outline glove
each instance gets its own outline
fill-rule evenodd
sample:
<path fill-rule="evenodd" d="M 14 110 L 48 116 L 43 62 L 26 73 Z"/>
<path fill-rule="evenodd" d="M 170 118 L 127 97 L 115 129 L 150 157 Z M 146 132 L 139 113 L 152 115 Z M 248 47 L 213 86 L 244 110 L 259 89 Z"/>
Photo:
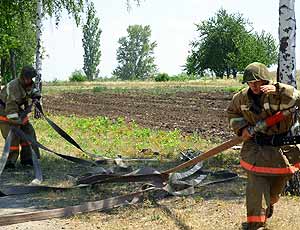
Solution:
<path fill-rule="evenodd" d="M 39 101 L 41 98 L 41 94 L 39 90 L 35 88 L 34 88 L 31 93 L 31 97 L 33 101 Z"/>

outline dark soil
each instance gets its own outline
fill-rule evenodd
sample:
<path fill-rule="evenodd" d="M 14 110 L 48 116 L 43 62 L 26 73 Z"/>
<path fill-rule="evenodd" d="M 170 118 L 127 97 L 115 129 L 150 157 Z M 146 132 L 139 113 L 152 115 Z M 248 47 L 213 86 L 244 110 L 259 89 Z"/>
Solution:
<path fill-rule="evenodd" d="M 43 97 L 44 110 L 52 114 L 84 116 L 106 116 L 111 119 L 123 116 L 127 122 L 133 121 L 142 126 L 157 129 L 172 130 L 176 128 L 186 133 L 196 132 L 204 138 L 210 139 L 214 138 L 229 139 L 233 134 L 229 129 L 226 114 L 226 109 L 232 97 L 232 93 L 222 93 L 180 92 L 173 94 L 151 94 L 132 91 L 125 93 L 102 92 L 96 93 L 67 93 L 48 96 Z M 156 205 L 147 202 L 126 208 L 115 209 L 108 212 L 95 212 L 70 218 L 52 219 L 34 222 L 29 222 L 7 226 L 0 226 L 2 230 L 25 229 L 45 229 L 49 230 L 64 229 L 72 230 L 77 229 L 109 229 L 113 230 L 120 229 L 196 229 L 207 230 L 220 229 L 224 230 L 241 229 L 243 223 L 246 219 L 245 200 L 244 196 L 245 186 L 245 179 L 241 178 L 226 184 L 219 184 L 206 187 L 199 190 L 196 196 L 182 198 L 176 197 L 159 201 Z M 280 199 L 273 216 L 268 222 L 269 229 L 299 229 L 299 198 L 286 196 Z M 9 203 L 17 203 L 13 200 L 8 200 Z"/>
<path fill-rule="evenodd" d="M 69 115 L 74 114 L 78 116 L 106 116 L 112 119 L 119 117 L 124 117 L 126 121 L 133 121 L 142 126 L 157 129 L 172 130 L 176 128 L 188 133 L 196 132 L 205 138 L 215 138 L 226 139 L 233 135 L 229 128 L 226 116 L 226 109 L 232 97 L 232 93 L 220 92 L 200 93 L 202 92 L 181 92 L 170 94 L 152 94 L 133 91 L 129 93 L 109 93 L 105 92 L 95 93 L 67 93 L 49 96 L 45 96 L 44 101 L 44 107 L 46 111 L 52 114 L 58 114 Z"/>

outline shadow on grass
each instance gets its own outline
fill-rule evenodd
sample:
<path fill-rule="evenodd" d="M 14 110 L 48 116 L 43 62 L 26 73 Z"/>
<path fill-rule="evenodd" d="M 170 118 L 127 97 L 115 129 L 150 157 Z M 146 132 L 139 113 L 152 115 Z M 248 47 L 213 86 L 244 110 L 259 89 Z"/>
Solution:
<path fill-rule="evenodd" d="M 19 212 L 46 209 L 57 208 L 74 205 L 89 201 L 99 200 L 115 196 L 124 195 L 138 190 L 143 183 L 113 183 L 109 184 L 101 184 L 84 188 L 74 188 L 74 189 L 35 193 L 23 195 L 4 197 L 0 198 L 0 215 Z M 95 171 L 96 167 L 88 167 L 72 163 L 52 155 L 43 153 L 41 159 L 41 166 L 44 178 L 43 185 L 61 187 L 72 187 L 75 183 L 77 177 Z M 227 199 L 229 193 L 236 196 L 240 196 L 239 193 L 243 184 L 241 180 L 237 184 L 235 181 L 224 184 L 211 185 L 201 188 L 197 188 L 197 193 L 193 196 L 196 200 L 200 197 L 207 199 Z M 25 168 L 18 164 L 16 170 L 5 170 L 0 179 L 0 187 L 29 184 L 34 179 L 33 168 Z M 142 164 L 135 163 L 131 165 L 132 170 L 146 166 L 151 166 L 161 171 L 176 165 L 181 162 L 170 162 L 162 164 L 158 162 L 145 162 Z M 172 218 L 181 229 L 189 229 L 187 225 L 179 218 L 169 209 L 165 206 L 157 204 L 162 210 Z M 165 198 L 166 195 L 159 197 L 155 197 L 159 200 Z M 105 168 L 114 167 L 113 165 L 105 165 Z"/>
<path fill-rule="evenodd" d="M 183 218 L 181 218 L 174 212 L 168 207 L 165 205 L 157 203 L 155 199 L 152 202 L 153 205 L 154 203 L 154 207 L 161 209 L 163 212 L 164 213 L 172 220 L 179 229 L 184 230 L 190 230 L 191 228 L 185 222 Z"/>
<path fill-rule="evenodd" d="M 124 195 L 139 189 L 142 183 L 124 183 L 120 184 L 114 183 L 110 184 L 102 184 L 81 188 L 43 192 L 5 197 L 0 198 L 0 215 L 19 212 L 25 210 L 29 211 L 31 210 L 57 208 L 66 206 L 77 205 L 83 202 L 99 200 L 108 198 L 114 196 Z M 43 151 L 41 158 L 41 167 L 44 180 L 42 185 L 48 186 L 68 188 L 76 184 L 76 179 L 82 175 L 91 174 L 97 172 L 101 168 L 84 166 L 67 161 L 50 154 L 45 154 Z M 22 167 L 17 161 L 17 167 L 13 170 L 5 170 L 1 176 L 0 181 L 0 188 L 12 186 L 23 185 L 28 185 L 34 178 L 33 167 Z M 115 167 L 115 165 L 109 164 L 104 166 L 106 169 Z M 132 165 L 132 169 L 138 168 L 138 164 Z M 141 166 L 148 166 L 150 163 L 145 163 Z M 156 162 L 155 165 L 159 165 Z"/>

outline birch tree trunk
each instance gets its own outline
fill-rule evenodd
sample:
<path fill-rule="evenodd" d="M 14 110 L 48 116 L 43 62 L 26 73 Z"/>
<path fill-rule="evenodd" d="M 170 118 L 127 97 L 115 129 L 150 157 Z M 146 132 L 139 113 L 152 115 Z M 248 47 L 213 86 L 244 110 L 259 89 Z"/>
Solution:
<path fill-rule="evenodd" d="M 280 82 L 292 85 L 297 89 L 296 76 L 296 60 L 295 56 L 296 40 L 296 30 L 295 7 L 295 0 L 280 0 L 279 7 L 279 39 L 280 43 L 277 75 L 278 79 L 276 79 Z M 292 179 L 287 182 L 285 189 L 285 193 L 289 193 L 292 195 L 300 195 L 299 191 L 300 187 L 299 181 L 300 175 L 298 171 L 293 175 Z"/>
<path fill-rule="evenodd" d="M 278 81 L 284 83 L 297 87 L 296 80 L 296 60 L 295 56 L 296 36 L 296 30 L 295 7 L 295 0 L 280 0 L 279 7 L 279 40 L 280 42 L 278 66 Z"/>
<path fill-rule="evenodd" d="M 38 89 L 40 89 L 41 81 L 41 75 L 42 63 L 41 58 L 42 60 L 41 53 L 41 43 L 42 25 L 42 0 L 37 0 L 37 5 L 36 30 L 36 43 L 37 41 L 36 50 L 36 70 L 38 74 L 36 81 L 36 82 Z"/>
<path fill-rule="evenodd" d="M 41 76 L 42 64 L 41 43 L 42 27 L 42 0 L 37 0 L 37 6 L 36 25 L 36 43 L 37 41 L 36 48 L 36 66 L 37 76 L 35 80 L 35 84 L 36 88 L 40 90 L 41 93 L 42 89 L 42 80 Z M 34 117 L 36 118 L 40 118 L 41 116 L 41 115 L 35 108 Z"/>

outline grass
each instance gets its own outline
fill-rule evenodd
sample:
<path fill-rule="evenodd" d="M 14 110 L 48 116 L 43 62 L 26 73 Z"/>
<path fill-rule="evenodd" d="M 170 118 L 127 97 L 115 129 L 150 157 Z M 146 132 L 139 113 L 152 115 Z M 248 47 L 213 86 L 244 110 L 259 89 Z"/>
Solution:
<path fill-rule="evenodd" d="M 179 130 L 167 131 L 155 130 L 141 127 L 134 122 L 126 123 L 123 118 L 111 120 L 106 117 L 82 118 L 71 116 L 50 116 L 50 118 L 68 133 L 85 149 L 100 155 L 115 157 L 120 154 L 124 157 L 145 158 L 157 158 L 158 162 L 150 165 L 160 169 L 178 164 L 179 152 L 188 148 L 204 151 L 219 143 L 213 143 L 209 141 L 200 139 L 197 134 L 186 135 Z M 201 203 L 205 199 L 223 195 L 224 189 L 214 187 L 214 191 L 201 188 L 197 190 L 198 194 L 192 198 L 182 199 L 178 202 L 165 201 L 154 204 L 150 198 L 134 207 L 109 211 L 108 214 L 128 219 L 130 213 L 134 212 L 134 218 L 144 217 L 135 224 L 139 229 L 142 222 L 145 226 L 156 225 L 158 229 L 184 229 L 190 229 L 191 224 L 185 223 L 185 218 L 192 214 L 193 208 L 187 208 L 189 202 L 194 205 Z M 33 204 L 37 207 L 47 209 L 79 204 L 86 201 L 98 200 L 135 191 L 139 188 L 140 183 L 107 184 L 91 188 L 75 189 L 57 192 L 50 192 L 27 195 L 25 201 L 19 201 L 23 208 L 30 208 Z M 91 172 L 93 168 L 80 166 L 66 161 L 42 150 L 41 166 L 44 176 L 44 185 L 67 187 L 72 186 L 71 176 L 77 177 Z M 77 149 L 62 139 L 48 124 L 45 120 L 37 120 L 33 119 L 32 123 L 35 128 L 39 141 L 50 149 L 73 156 L 87 157 Z M 4 171 L 1 184 L 9 185 L 28 184 L 33 178 L 33 172 L 18 165 L 15 171 Z M 230 162 L 236 162 L 237 154 L 233 151 L 229 151 L 219 156 L 220 167 L 225 168 Z M 80 222 L 88 224 L 91 220 L 95 227 L 94 214 L 88 214 L 73 217 L 67 221 L 77 226 Z M 229 188 L 227 184 L 225 192 L 240 196 L 241 191 L 240 186 L 233 185 Z M 102 229 L 113 229 L 117 219 L 113 219 L 102 226 L 108 225 Z M 131 229 L 132 222 L 129 218 L 122 229 Z M 173 163 L 168 165 L 163 161 L 172 159 Z M 154 151 L 159 152 L 159 156 L 153 155 Z"/>
<path fill-rule="evenodd" d="M 102 91 L 109 92 L 120 93 L 124 92 L 135 91 L 146 93 L 153 93 L 158 94 L 167 93 L 199 91 L 207 92 L 216 91 L 226 91 L 233 92 L 240 90 L 243 86 L 238 80 L 230 79 L 201 79 L 197 80 L 178 82 L 173 81 L 169 82 L 140 81 L 131 81 L 129 82 L 125 81 L 103 82 L 93 82 L 75 83 L 71 82 L 59 83 L 44 83 L 43 93 L 47 95 L 68 92 L 104 92 Z"/>
<path fill-rule="evenodd" d="M 231 183 L 212 185 L 207 187 L 197 188 L 195 195 L 183 198 L 175 197 L 154 202 L 150 198 L 137 205 L 115 209 L 104 213 L 91 213 L 70 218 L 43 222 L 33 222 L 26 225 L 28 229 L 40 229 L 41 224 L 50 225 L 55 229 L 65 228 L 72 229 L 172 229 L 240 229 L 241 223 L 245 221 L 245 182 L 242 178 Z M 205 151 L 219 144 L 219 140 L 202 140 L 196 133 L 189 135 L 184 134 L 179 130 L 166 131 L 156 130 L 141 127 L 134 122 L 126 123 L 123 118 L 112 120 L 106 117 L 84 118 L 73 116 L 56 116 L 50 115 L 48 116 L 68 133 L 85 149 L 100 155 L 115 157 L 120 154 L 124 157 L 157 158 L 158 164 L 153 165 L 159 169 L 165 166 L 165 160 L 178 160 L 180 150 L 191 149 Z M 44 93 L 51 94 L 74 91 L 79 92 L 126 92 L 134 90 L 149 93 L 168 93 L 198 90 L 209 92 L 216 90 L 227 92 L 237 92 L 242 86 L 238 81 L 230 80 L 202 80 L 196 81 L 159 83 L 155 82 L 107 82 L 60 84 L 47 84 L 44 88 Z M 33 204 L 45 208 L 51 208 L 77 204 L 89 200 L 97 200 L 136 190 L 140 184 L 111 184 L 91 189 L 86 189 L 34 194 L 26 204 L 29 208 Z M 42 151 L 41 165 L 45 178 L 44 185 L 68 186 L 73 185 L 69 178 L 90 172 L 92 168 L 80 166 L 63 160 L 55 156 Z M 297 218 L 299 198 L 287 196 L 281 199 L 270 222 L 270 228 L 275 229 L 299 229 L 292 226 L 300 226 L 299 218 Z M 53 150 L 74 156 L 88 157 L 77 149 L 66 142 L 43 120 L 32 120 L 40 142 Z M 238 152 L 229 150 L 204 162 L 206 167 L 212 169 L 225 169 L 238 163 Z M 16 171 L 4 171 L 0 181 L 11 185 L 29 183 L 33 178 L 32 171 L 18 167 Z M 158 156 L 152 153 L 159 152 Z"/>
<path fill-rule="evenodd" d="M 75 139 L 85 150 L 108 157 L 115 157 L 119 155 L 132 158 L 144 158 L 155 157 L 163 161 L 169 159 L 175 160 L 179 158 L 179 152 L 188 149 L 199 150 L 203 151 L 209 149 L 211 145 L 219 144 L 210 142 L 210 141 L 201 139 L 196 133 L 189 135 L 184 134 L 178 129 L 169 131 L 155 130 L 148 128 L 141 127 L 134 122 L 126 123 L 123 118 L 119 118 L 112 120 L 101 116 L 90 118 L 81 118 L 74 116 L 50 116 L 50 118 Z M 60 137 L 48 124 L 45 120 L 33 120 L 33 124 L 38 135 L 39 141 L 46 146 L 59 152 L 64 152 L 73 155 L 83 155 L 80 151 Z M 227 157 L 224 157 L 225 161 L 233 161 L 227 159 Z"/>
<path fill-rule="evenodd" d="M 131 91 L 140 91 L 157 94 L 168 93 L 182 92 L 187 91 L 191 92 L 196 91 L 208 92 L 215 91 L 236 92 L 246 86 L 241 84 L 241 80 L 242 76 L 238 75 L 237 79 L 219 79 L 208 77 L 210 78 L 202 78 L 197 80 L 179 81 L 158 82 L 152 81 L 105 81 L 83 82 L 80 83 L 76 82 L 49 82 L 43 84 L 43 93 L 48 95 L 66 92 L 104 92 L 102 91 L 119 93 Z M 274 70 L 271 74 L 271 78 L 274 82 L 276 79 L 276 73 Z M 297 73 L 297 83 L 299 87 L 300 81 L 300 75 L 298 70 Z"/>

